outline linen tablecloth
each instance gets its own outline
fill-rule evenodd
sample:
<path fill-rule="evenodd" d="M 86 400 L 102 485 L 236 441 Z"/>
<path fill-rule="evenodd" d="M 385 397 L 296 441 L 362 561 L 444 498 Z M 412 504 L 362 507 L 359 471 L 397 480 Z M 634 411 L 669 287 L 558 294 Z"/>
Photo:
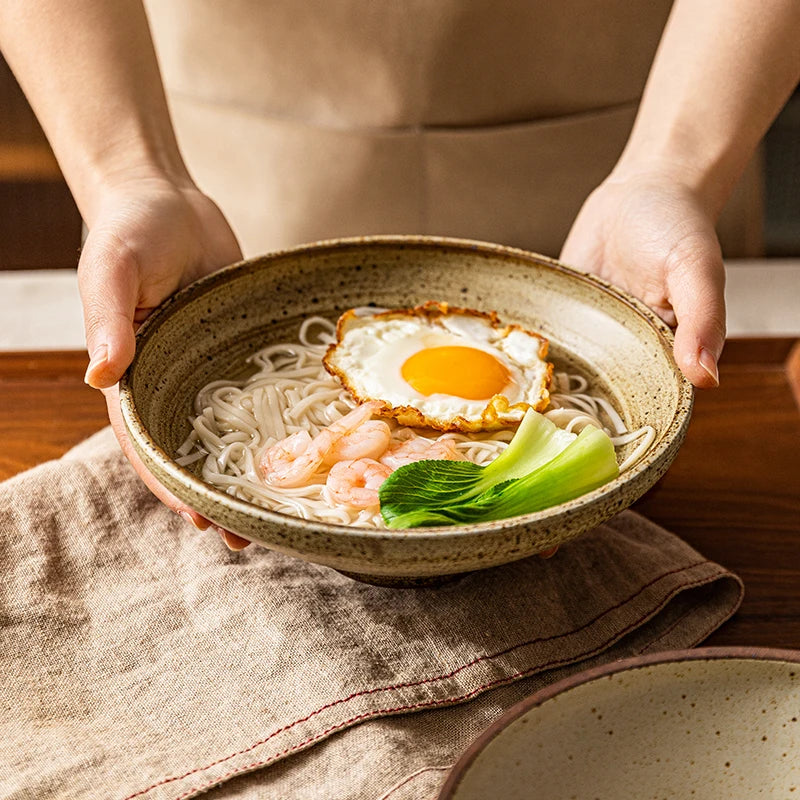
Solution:
<path fill-rule="evenodd" d="M 434 798 L 451 764 L 475 736 L 513 703 L 566 673 L 632 654 L 697 645 L 735 611 L 742 600 L 742 581 L 668 532 L 629 511 L 567 545 L 548 561 L 535 557 L 473 574 L 436 588 L 396 589 L 362 585 L 334 571 L 255 546 L 234 554 L 214 534 L 197 532 L 147 493 L 106 429 L 64 456 L 0 484 L 0 676 L 0 796 L 10 800 L 49 799 L 183 800 L 206 791 L 217 798 Z"/>

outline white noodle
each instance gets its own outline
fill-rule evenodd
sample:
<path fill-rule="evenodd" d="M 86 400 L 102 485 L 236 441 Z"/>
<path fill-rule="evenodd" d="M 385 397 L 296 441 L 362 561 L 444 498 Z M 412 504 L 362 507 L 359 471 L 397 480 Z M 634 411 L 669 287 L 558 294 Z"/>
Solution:
<path fill-rule="evenodd" d="M 207 454 L 204 450 L 200 450 L 192 454 L 185 455 L 181 457 L 175 459 L 176 463 L 182 466 L 188 466 L 206 456 Z"/>
<path fill-rule="evenodd" d="M 322 358 L 329 344 L 335 341 L 335 325 L 321 317 L 309 317 L 301 324 L 298 343 L 283 343 L 266 347 L 246 359 L 256 371 L 245 381 L 216 380 L 202 388 L 195 399 L 191 433 L 177 451 L 177 463 L 185 467 L 203 459 L 201 475 L 206 482 L 231 495 L 281 513 L 338 524 L 386 528 L 377 509 L 358 510 L 331 504 L 323 475 L 310 485 L 293 489 L 275 489 L 263 480 L 259 465 L 263 453 L 276 442 L 304 429 L 312 436 L 353 409 L 354 403 L 344 387 L 322 367 Z M 620 471 L 627 469 L 650 447 L 656 432 L 650 425 L 628 433 L 621 416 L 606 399 L 588 393 L 589 383 L 583 376 L 560 372 L 553 374 L 551 406 L 545 415 L 561 428 L 577 433 L 590 423 L 609 433 L 616 448 L 637 443 L 620 465 Z M 426 435 L 428 440 L 450 439 L 465 458 L 482 465 L 491 462 L 506 448 L 515 431 L 508 429 L 489 433 L 471 434 L 451 433 Z M 394 426 L 392 440 L 404 441 L 421 436 L 415 430 Z"/>
<path fill-rule="evenodd" d="M 649 448 L 655 438 L 656 434 L 655 429 L 651 426 L 645 426 L 619 437 L 612 437 L 612 442 L 616 446 L 622 445 L 640 438 L 641 440 L 629 455 L 619 466 L 620 472 L 623 472 L 639 460 Z"/>
<path fill-rule="evenodd" d="M 176 455 L 181 456 L 185 456 L 192 450 L 197 439 L 195 432 L 193 431 L 187 438 L 181 446 L 176 452 Z"/>

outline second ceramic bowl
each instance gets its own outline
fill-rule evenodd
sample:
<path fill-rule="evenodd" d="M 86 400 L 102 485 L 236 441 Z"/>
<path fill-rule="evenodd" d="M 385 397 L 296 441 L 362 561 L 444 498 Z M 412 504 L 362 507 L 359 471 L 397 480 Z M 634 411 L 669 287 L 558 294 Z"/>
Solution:
<path fill-rule="evenodd" d="M 450 774 L 438 800 L 485 800 L 496 797 L 506 800 L 585 800 L 659 800 L 663 798 L 747 800 L 757 797 L 784 800 L 800 793 L 800 652 L 750 648 L 700 648 L 631 658 L 576 674 L 533 695 L 510 709 L 466 751 Z"/>

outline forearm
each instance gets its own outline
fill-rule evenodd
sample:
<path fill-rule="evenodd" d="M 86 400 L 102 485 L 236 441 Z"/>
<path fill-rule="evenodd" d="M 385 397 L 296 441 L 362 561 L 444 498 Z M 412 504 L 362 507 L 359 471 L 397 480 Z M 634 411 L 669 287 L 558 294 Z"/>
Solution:
<path fill-rule="evenodd" d="M 91 224 L 105 189 L 124 176 L 168 175 L 178 183 L 190 183 L 175 141 L 146 17 L 140 0 L 4 0 L 0 6 L 0 47 L 17 77 L 49 139 L 84 219 Z"/>
<path fill-rule="evenodd" d="M 654 61 L 632 134 L 612 178 L 650 171 L 670 174 L 693 189 L 713 219 L 717 216 L 751 155 L 800 78 L 800 3 L 795 0 L 701 0 L 677 0 Z"/>

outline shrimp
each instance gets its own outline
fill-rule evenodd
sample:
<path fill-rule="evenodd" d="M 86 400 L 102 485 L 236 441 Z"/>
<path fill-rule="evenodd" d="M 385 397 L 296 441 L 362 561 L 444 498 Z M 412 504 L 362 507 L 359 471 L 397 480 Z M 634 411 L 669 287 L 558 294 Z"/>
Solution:
<path fill-rule="evenodd" d="M 263 455 L 260 463 L 264 476 L 268 483 L 284 488 L 296 487 L 305 483 L 316 470 L 310 451 L 313 440 L 307 431 L 301 430 L 278 442 L 267 450 Z"/>
<path fill-rule="evenodd" d="M 379 505 L 378 489 L 392 471 L 390 467 L 370 458 L 362 458 L 355 460 L 340 461 L 332 466 L 326 481 L 330 499 L 335 503 L 349 506 L 354 508 L 363 509 Z"/>
<path fill-rule="evenodd" d="M 379 420 L 370 420 L 363 423 L 353 431 L 344 435 L 335 442 L 324 459 L 324 464 L 329 465 L 341 461 L 350 461 L 364 458 L 377 459 L 387 450 L 391 437 L 391 430 L 386 422 Z"/>
<path fill-rule="evenodd" d="M 300 431 L 276 443 L 263 454 L 260 465 L 268 484 L 281 488 L 294 488 L 308 484 L 315 473 L 319 470 L 337 442 L 369 420 L 374 412 L 382 406 L 379 402 L 371 401 L 358 406 L 340 419 L 325 428 L 313 438 L 305 431 Z"/>
<path fill-rule="evenodd" d="M 453 461 L 468 460 L 458 450 L 455 443 L 452 439 L 441 439 L 433 441 L 420 437 L 391 445 L 388 449 L 379 459 L 381 463 L 390 467 L 394 470 L 403 465 L 422 460 L 448 460 Z"/>

